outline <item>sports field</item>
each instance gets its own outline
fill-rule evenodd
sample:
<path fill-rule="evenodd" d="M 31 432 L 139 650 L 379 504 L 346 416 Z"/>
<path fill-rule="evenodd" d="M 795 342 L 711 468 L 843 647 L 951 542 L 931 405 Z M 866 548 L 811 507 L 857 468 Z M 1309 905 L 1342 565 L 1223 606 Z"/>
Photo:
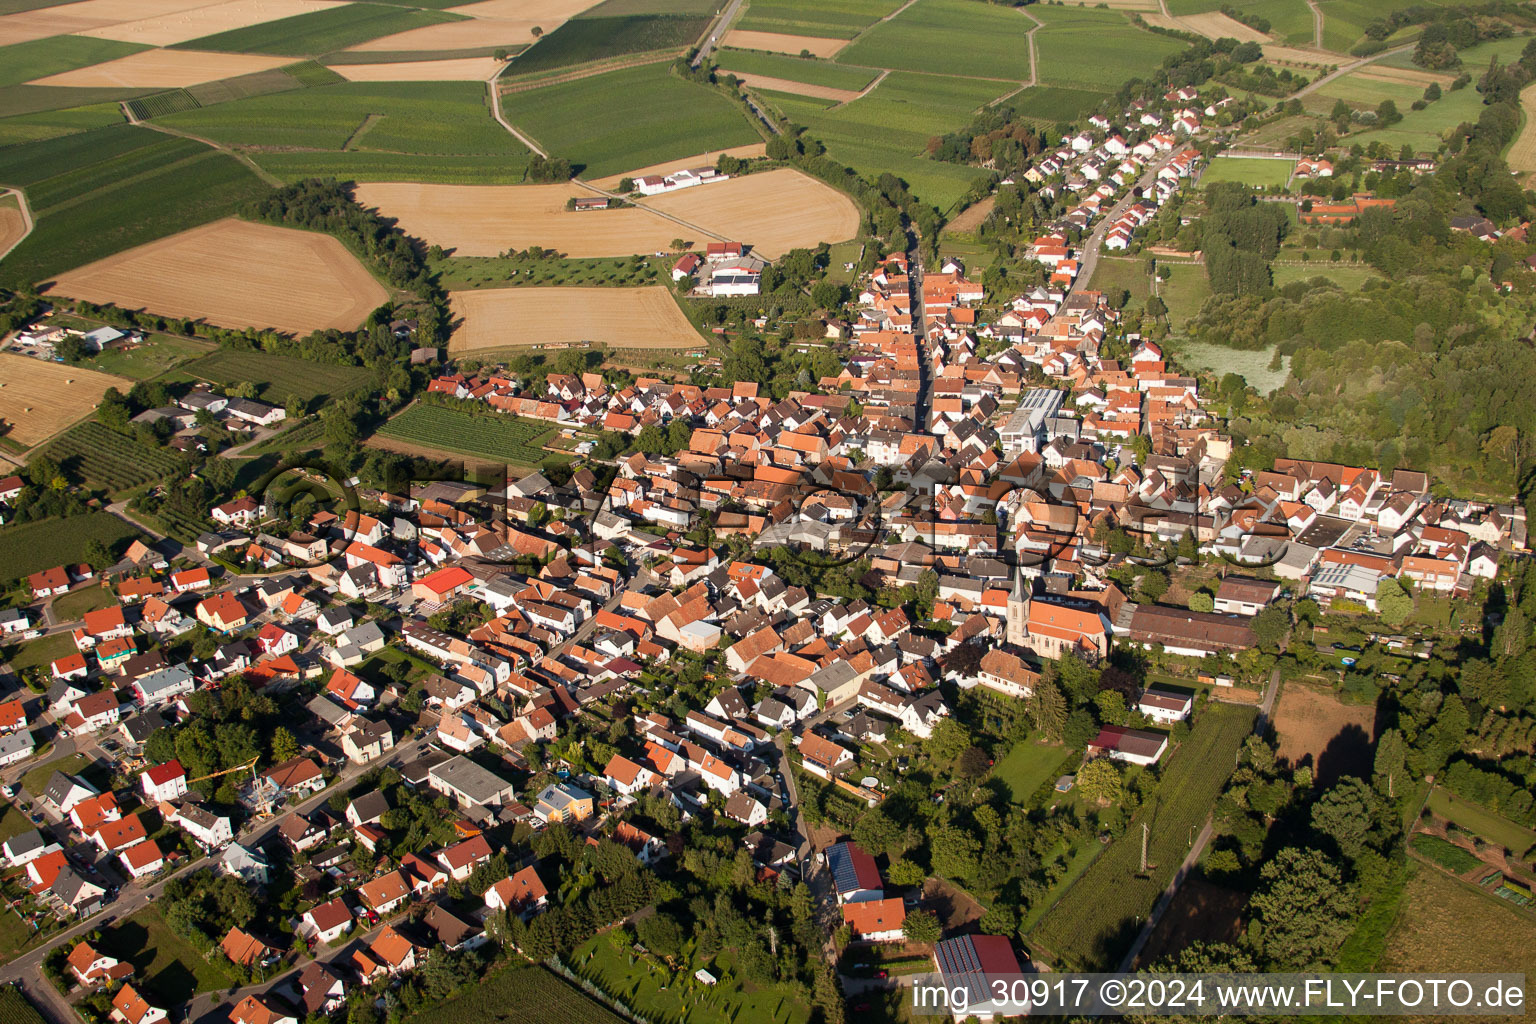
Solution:
<path fill-rule="evenodd" d="M 286 58 L 268 56 L 159 49 L 152 49 L 104 63 L 34 80 L 32 85 L 82 87 L 179 88 L 216 80 L 267 71 L 288 62 Z"/>
<path fill-rule="evenodd" d="M 1213 160 L 1200 179 L 1201 186 L 1206 186 L 1219 182 L 1237 182 L 1256 188 L 1266 188 L 1273 185 L 1286 186 L 1295 165 L 1294 161 L 1279 159 L 1218 156 Z"/>
<path fill-rule="evenodd" d="M 54 291 L 71 297 L 206 321 L 221 326 L 270 328 L 302 334 L 329 328 L 351 331 L 389 296 L 387 292 L 337 239 L 330 235 L 225 219 L 144 245 L 59 276 Z"/>
<path fill-rule="evenodd" d="M 503 115 L 553 154 L 567 158 L 587 176 L 608 175 L 674 157 L 760 141 L 760 137 L 733 103 L 712 89 L 676 78 L 665 63 L 630 68 L 537 89 L 506 94 L 502 100 Z"/>
<path fill-rule="evenodd" d="M 130 21 L 85 31 L 81 35 L 157 46 L 167 46 L 210 35 L 344 5 L 338 0 L 229 0 L 188 10 Z"/>
<path fill-rule="evenodd" d="M 858 233 L 859 210 L 848 196 L 792 168 L 782 168 L 644 199 L 641 204 L 707 228 L 730 239 L 746 242 L 760 255 L 773 259 L 794 248 L 811 248 L 822 242 L 834 243 L 854 237 Z"/>
<path fill-rule="evenodd" d="M 594 343 L 626 348 L 672 348 L 700 344 L 700 337 L 664 286 L 637 288 L 528 288 L 492 289 L 450 293 L 451 307 L 455 321 L 460 321 L 450 343 L 450 352 L 458 353 L 517 346 Z"/>
<path fill-rule="evenodd" d="M 1036 24 L 1019 9 L 965 0 L 918 0 L 889 20 L 881 22 L 838 54 L 840 63 L 940 74 L 986 77 L 1019 82 L 1029 79 L 1030 63 L 1027 34 Z"/>
<path fill-rule="evenodd" d="M 4 429 L 3 436 L 17 444 L 31 447 L 89 413 L 107 389 L 114 387 L 125 393 L 133 385 L 131 380 L 87 369 L 10 353 L 0 353 L 0 422 Z"/>

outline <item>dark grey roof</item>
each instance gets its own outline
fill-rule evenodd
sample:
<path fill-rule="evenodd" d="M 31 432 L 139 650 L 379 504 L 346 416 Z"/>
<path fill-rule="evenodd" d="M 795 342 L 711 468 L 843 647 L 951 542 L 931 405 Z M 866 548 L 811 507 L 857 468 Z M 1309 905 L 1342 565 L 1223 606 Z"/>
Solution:
<path fill-rule="evenodd" d="M 390 809 L 388 801 L 383 792 L 379 790 L 372 790 L 352 800 L 351 807 L 363 823 L 375 821 Z"/>

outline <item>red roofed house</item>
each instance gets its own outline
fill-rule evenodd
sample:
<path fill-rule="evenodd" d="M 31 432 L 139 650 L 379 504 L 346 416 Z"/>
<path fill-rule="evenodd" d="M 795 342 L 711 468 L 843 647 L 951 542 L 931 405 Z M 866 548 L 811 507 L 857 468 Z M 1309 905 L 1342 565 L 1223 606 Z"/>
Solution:
<path fill-rule="evenodd" d="M 631 796 L 649 787 L 654 780 L 654 773 L 649 769 L 621 755 L 615 754 L 605 769 L 605 779 L 616 792 L 626 796 Z"/>
<path fill-rule="evenodd" d="M 467 570 L 460 566 L 450 566 L 438 570 L 414 582 L 411 588 L 412 596 L 418 600 L 441 604 L 466 591 L 475 578 Z"/>
<path fill-rule="evenodd" d="M 153 875 L 164 867 L 165 863 L 163 853 L 152 839 L 136 844 L 121 852 L 118 857 L 132 878 L 136 880 Z"/>
<path fill-rule="evenodd" d="M 895 942 L 903 940 L 903 924 L 905 920 L 905 911 L 903 901 L 899 896 L 884 899 L 845 903 L 842 908 L 845 921 L 849 925 L 854 941 L 873 942 Z"/>
<path fill-rule="evenodd" d="M 112 1001 L 111 1019 L 122 1024 L 161 1024 L 169 1019 L 166 1010 L 150 1005 L 137 991 L 133 985 L 126 983 L 118 991 Z"/>
<path fill-rule="evenodd" d="M 395 909 L 409 897 L 411 890 L 400 871 L 395 870 L 360 886 L 358 891 L 365 903 L 377 914 L 384 915 Z"/>
<path fill-rule="evenodd" d="M 486 839 L 482 836 L 476 836 L 445 848 L 437 854 L 437 860 L 455 881 L 464 881 L 473 873 L 475 869 L 491 859 L 492 851 Z"/>
<path fill-rule="evenodd" d="M 98 951 L 87 942 L 82 941 L 71 950 L 66 961 L 69 968 L 82 985 L 90 987 L 114 981 L 121 981 L 134 974 L 132 965 L 117 960 Z"/>
<path fill-rule="evenodd" d="M 232 927 L 220 944 L 220 948 L 231 961 L 238 965 L 247 967 L 270 962 L 278 956 L 278 951 L 237 927 Z"/>
<path fill-rule="evenodd" d="M 62 567 L 56 567 L 28 576 L 28 584 L 32 591 L 34 598 L 44 598 L 67 592 L 70 586 L 70 579 L 67 570 Z"/>
<path fill-rule="evenodd" d="M 84 630 L 95 642 L 130 637 L 133 630 L 128 626 L 122 605 L 113 605 L 108 607 L 88 612 L 83 616 Z"/>
<path fill-rule="evenodd" d="M 92 836 L 96 843 L 104 852 L 119 853 L 135 845 L 146 842 L 148 838 L 145 828 L 137 813 L 133 813 L 114 820 L 104 822 L 95 831 Z"/>
<path fill-rule="evenodd" d="M 547 906 L 547 890 L 533 867 L 529 866 L 521 870 L 514 875 L 495 884 L 485 893 L 485 903 L 492 911 L 501 910 L 526 916 Z"/>
<path fill-rule="evenodd" d="M 303 937 L 316 939 L 327 944 L 333 943 L 352 928 L 353 915 L 343 900 L 339 897 L 311 908 L 303 914 L 297 931 Z"/>
<path fill-rule="evenodd" d="M 174 759 L 161 765 L 152 766 L 141 774 L 141 784 L 147 799 L 156 803 L 173 800 L 187 792 L 187 774 L 180 762 Z"/>
<path fill-rule="evenodd" d="M 273 623 L 269 623 L 261 629 L 256 638 L 263 654 L 275 657 L 291 653 L 299 648 L 299 640 L 297 635 L 288 631 Z"/>
<path fill-rule="evenodd" d="M 50 667 L 53 677 L 59 679 L 74 679 L 87 677 L 89 670 L 83 654 L 75 652 L 52 662 Z"/>
<path fill-rule="evenodd" d="M 208 568 L 200 566 L 172 574 L 170 580 L 173 587 L 177 593 L 181 593 L 208 588 L 211 584 L 211 579 Z"/>
<path fill-rule="evenodd" d="M 243 604 L 232 594 L 225 592 L 214 595 L 199 602 L 196 608 L 196 617 L 199 622 L 213 629 L 223 632 L 228 632 L 242 628 L 248 620 L 248 613 Z"/>
<path fill-rule="evenodd" d="M 297 1017 L 267 995 L 250 995 L 241 1001 L 229 1015 L 232 1024 L 298 1024 Z"/>

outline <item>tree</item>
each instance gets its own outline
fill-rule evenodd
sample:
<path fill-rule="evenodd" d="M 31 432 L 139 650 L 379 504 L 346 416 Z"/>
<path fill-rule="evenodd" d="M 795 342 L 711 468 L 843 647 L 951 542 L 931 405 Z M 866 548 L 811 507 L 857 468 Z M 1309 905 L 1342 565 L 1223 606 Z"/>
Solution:
<path fill-rule="evenodd" d="M 1379 615 L 1386 624 L 1396 627 L 1408 621 L 1414 611 L 1414 600 L 1404 589 L 1401 583 L 1395 578 L 1383 577 L 1378 584 L 1376 597 Z"/>
<path fill-rule="evenodd" d="M 1314 804 L 1311 817 L 1313 828 L 1333 839 L 1342 853 L 1353 862 L 1365 848 L 1367 837 L 1371 829 L 1376 808 L 1376 798 L 1370 788 L 1358 778 L 1345 775 Z"/>
<path fill-rule="evenodd" d="M 1059 742 L 1063 739 L 1068 711 L 1065 699 L 1054 681 L 1042 678 L 1036 686 L 1028 705 L 1031 721 L 1035 729 L 1049 742 Z"/>
<path fill-rule="evenodd" d="M 1250 621 L 1250 626 L 1261 648 L 1272 650 L 1278 649 L 1283 641 L 1290 625 L 1289 618 L 1284 609 L 1276 606 L 1269 606 L 1264 609 Z"/>
<path fill-rule="evenodd" d="M 1188 606 L 1191 611 L 1206 613 L 1213 611 L 1214 607 L 1214 596 L 1207 591 L 1201 590 L 1193 593 L 1190 597 Z"/>
<path fill-rule="evenodd" d="M 984 775 L 990 766 L 990 761 L 984 749 L 974 745 L 965 749 L 961 754 L 958 760 L 956 770 L 960 777 L 971 780 L 977 779 Z"/>
<path fill-rule="evenodd" d="M 1354 928 L 1354 896 L 1335 861 L 1318 849 L 1286 847 L 1261 868 L 1261 885 L 1248 904 L 1258 923 L 1263 956 L 1275 970 L 1300 970 L 1324 964 Z"/>
<path fill-rule="evenodd" d="M 892 862 L 888 871 L 887 876 L 893 885 L 904 888 L 920 885 L 924 880 L 926 875 L 921 866 L 911 860 L 905 858 L 901 858 Z"/>
<path fill-rule="evenodd" d="M 977 867 L 977 858 L 980 852 L 980 843 L 968 833 L 953 825 L 942 825 L 930 834 L 930 847 L 932 863 L 935 873 L 953 879 L 968 879 L 974 875 Z"/>
<path fill-rule="evenodd" d="M 642 918 L 635 923 L 636 936 L 647 948 L 661 956 L 670 957 L 679 954 L 682 950 L 686 936 L 675 917 L 665 912 L 658 912 Z"/>
<path fill-rule="evenodd" d="M 937 917 L 930 911 L 919 909 L 907 914 L 902 929 L 903 935 L 909 942 L 926 945 L 937 942 L 942 933 L 941 925 Z"/>
<path fill-rule="evenodd" d="M 286 727 L 278 727 L 273 732 L 271 738 L 271 751 L 274 762 L 280 763 L 298 757 L 300 753 L 300 747 L 296 739 Z"/>
<path fill-rule="evenodd" d="M 1164 572 L 1153 570 L 1146 573 L 1139 582 L 1138 587 L 1142 595 L 1149 601 L 1156 602 L 1166 593 L 1169 587 L 1169 578 Z"/>
<path fill-rule="evenodd" d="M 1089 762 L 1077 773 L 1076 784 L 1084 799 L 1091 803 L 1103 806 L 1117 801 L 1122 796 L 1122 776 L 1117 766 L 1109 758 L 1098 758 Z"/>
<path fill-rule="evenodd" d="M 1408 776 L 1406 763 L 1407 747 L 1401 732 L 1395 729 L 1387 729 L 1378 740 L 1373 769 L 1373 784 L 1390 799 L 1394 799 L 1397 786 L 1407 781 Z"/>
<path fill-rule="evenodd" d="M 1155 321 L 1162 321 L 1168 314 L 1168 308 L 1161 296 L 1151 295 L 1144 304 L 1144 313 Z"/>
<path fill-rule="evenodd" d="M 83 549 L 83 556 L 85 561 L 98 571 L 115 564 L 116 560 L 105 544 L 98 538 L 90 538 Z"/>

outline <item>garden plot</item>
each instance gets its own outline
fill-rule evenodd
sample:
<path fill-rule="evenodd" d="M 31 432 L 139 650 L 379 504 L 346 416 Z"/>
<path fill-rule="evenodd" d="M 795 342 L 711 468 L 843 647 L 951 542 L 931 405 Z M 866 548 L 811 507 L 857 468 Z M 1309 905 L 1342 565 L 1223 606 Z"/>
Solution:
<path fill-rule="evenodd" d="M 1278 702 L 1274 722 L 1279 743 L 1277 755 L 1294 766 L 1310 764 L 1320 784 L 1329 785 L 1342 774 L 1369 775 L 1374 742 L 1376 709 L 1373 705 L 1345 705 L 1332 691 L 1302 683 L 1286 683 Z"/>
<path fill-rule="evenodd" d="M 302 334 L 321 329 L 353 329 L 388 297 L 388 293 L 338 240 L 328 235 L 224 219 L 144 245 L 60 275 L 54 287 L 56 294 L 176 316 L 200 318 L 224 327 L 268 327 Z"/>
<path fill-rule="evenodd" d="M 96 88 L 178 88 L 265 71 L 292 62 L 287 57 L 156 49 L 145 51 L 104 63 L 34 80 L 30 85 Z"/>
<path fill-rule="evenodd" d="M 456 353 L 522 346 L 601 344 L 621 348 L 672 348 L 701 345 L 701 339 L 664 286 L 632 288 L 572 287 L 489 289 L 449 294 L 453 316 L 458 325 L 448 348 Z"/>

